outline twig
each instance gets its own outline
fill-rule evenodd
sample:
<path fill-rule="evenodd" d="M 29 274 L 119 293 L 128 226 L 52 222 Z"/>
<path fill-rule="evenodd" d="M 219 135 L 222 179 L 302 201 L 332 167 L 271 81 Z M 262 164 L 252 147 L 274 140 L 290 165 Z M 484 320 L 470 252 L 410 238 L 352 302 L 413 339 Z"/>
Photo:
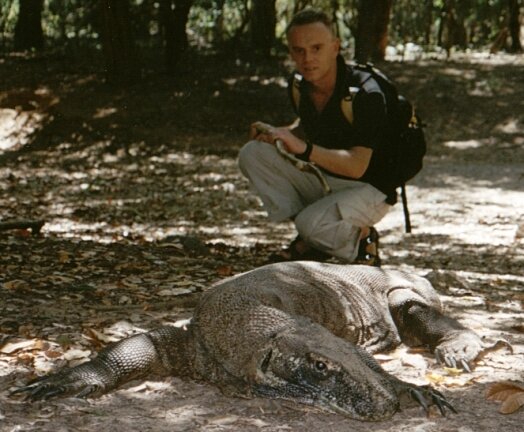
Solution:
<path fill-rule="evenodd" d="M 45 223 L 45 221 L 39 220 L 14 220 L 12 221 L 0 222 L 0 231 L 10 230 L 15 229 L 31 229 L 33 236 L 39 233 L 42 227 Z"/>

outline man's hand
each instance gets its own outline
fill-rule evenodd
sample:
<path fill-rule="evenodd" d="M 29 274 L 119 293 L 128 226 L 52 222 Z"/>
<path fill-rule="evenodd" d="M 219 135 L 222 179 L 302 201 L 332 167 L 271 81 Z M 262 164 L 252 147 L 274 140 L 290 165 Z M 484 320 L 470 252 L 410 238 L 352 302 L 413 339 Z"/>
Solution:
<path fill-rule="evenodd" d="M 291 132 L 288 128 L 281 128 L 274 128 L 272 134 L 275 140 L 281 140 L 283 143 L 285 148 L 289 153 L 294 154 L 301 154 L 306 151 L 307 145 L 303 140 L 299 138 Z"/>
<path fill-rule="evenodd" d="M 249 138 L 273 144 L 274 140 L 272 133 L 275 127 L 269 124 L 259 121 L 258 121 L 251 124 L 250 129 Z"/>
<path fill-rule="evenodd" d="M 269 143 L 274 144 L 276 140 L 280 140 L 284 144 L 285 150 L 292 154 L 300 154 L 304 152 L 307 146 L 305 142 L 292 133 L 292 131 L 287 127 L 275 127 L 266 123 L 260 122 L 256 122 L 251 125 L 250 132 L 250 138 Z"/>

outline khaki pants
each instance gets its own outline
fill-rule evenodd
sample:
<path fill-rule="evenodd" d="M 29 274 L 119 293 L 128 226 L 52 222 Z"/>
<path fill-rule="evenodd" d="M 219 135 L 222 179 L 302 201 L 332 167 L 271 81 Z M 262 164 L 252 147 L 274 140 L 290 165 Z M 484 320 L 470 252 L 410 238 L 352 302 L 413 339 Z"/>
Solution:
<path fill-rule="evenodd" d="M 327 181 L 332 189 L 331 193 L 326 195 L 317 177 L 311 173 L 300 171 L 278 153 L 273 145 L 254 140 L 247 143 L 239 152 L 239 167 L 261 199 L 270 219 L 274 221 L 282 221 L 286 219 L 293 219 L 299 235 L 309 244 L 317 249 L 350 262 L 354 261 L 357 256 L 361 227 L 372 226 L 382 219 L 391 207 L 385 203 L 386 195 L 369 184 L 325 175 Z"/>

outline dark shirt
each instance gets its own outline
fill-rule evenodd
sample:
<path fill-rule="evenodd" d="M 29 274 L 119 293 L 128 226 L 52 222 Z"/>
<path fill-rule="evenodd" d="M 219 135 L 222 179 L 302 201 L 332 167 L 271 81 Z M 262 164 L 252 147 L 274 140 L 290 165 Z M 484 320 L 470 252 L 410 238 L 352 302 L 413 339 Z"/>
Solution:
<path fill-rule="evenodd" d="M 396 194 L 395 187 L 391 185 L 390 174 L 392 170 L 388 148 L 388 132 L 385 96 L 376 81 L 371 78 L 363 89 L 356 71 L 339 56 L 337 60 L 337 79 L 333 94 L 322 111 L 318 112 L 308 94 L 310 84 L 304 80 L 299 83 L 300 99 L 299 106 L 295 108 L 307 138 L 313 143 L 329 149 L 349 149 L 355 146 L 367 147 L 373 150 L 372 156 L 368 168 L 362 177 L 356 180 L 369 183 L 387 195 L 387 203 L 393 204 L 396 200 Z M 350 87 L 356 87 L 361 88 L 352 100 L 353 113 L 353 123 L 349 123 L 341 108 L 341 100 L 348 96 Z M 296 72 L 289 80 L 290 88 L 296 76 Z M 330 172 L 331 175 L 340 176 Z"/>

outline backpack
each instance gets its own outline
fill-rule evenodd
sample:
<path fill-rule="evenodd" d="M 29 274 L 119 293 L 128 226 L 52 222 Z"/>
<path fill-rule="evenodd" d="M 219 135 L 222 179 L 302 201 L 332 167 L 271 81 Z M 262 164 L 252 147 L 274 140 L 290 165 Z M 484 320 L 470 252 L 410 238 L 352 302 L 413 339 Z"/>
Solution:
<path fill-rule="evenodd" d="M 357 93 L 371 84 L 371 79 L 375 80 L 386 97 L 386 105 L 389 133 L 393 147 L 391 151 L 391 165 L 393 169 L 393 183 L 395 187 L 400 187 L 405 220 L 405 232 L 411 232 L 411 225 L 405 183 L 410 180 L 422 169 L 424 156 L 426 152 L 426 142 L 423 127 L 425 126 L 411 103 L 404 97 L 398 94 L 396 87 L 388 77 L 370 64 L 351 64 L 359 83 L 358 87 L 349 86 L 348 95 L 341 100 L 341 110 L 348 122 L 353 124 L 353 113 L 352 102 Z M 301 76 L 296 74 L 292 81 L 291 92 L 292 101 L 297 110 L 300 102 L 300 86 Z"/>

